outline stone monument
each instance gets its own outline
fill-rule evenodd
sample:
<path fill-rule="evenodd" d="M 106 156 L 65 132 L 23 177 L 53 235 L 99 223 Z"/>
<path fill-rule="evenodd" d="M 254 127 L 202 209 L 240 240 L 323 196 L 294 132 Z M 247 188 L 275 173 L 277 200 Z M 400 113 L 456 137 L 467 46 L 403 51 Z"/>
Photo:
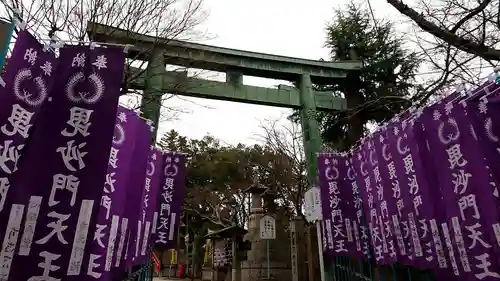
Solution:
<path fill-rule="evenodd" d="M 270 263 L 270 279 L 277 280 L 291 280 L 291 270 L 290 247 L 289 236 L 283 224 L 284 220 L 283 216 L 276 215 L 277 206 L 275 200 L 277 197 L 277 193 L 270 189 L 256 182 L 250 187 L 243 192 L 251 193 L 252 198 L 251 211 L 248 224 L 248 232 L 243 239 L 251 243 L 251 248 L 247 253 L 247 260 L 241 261 L 241 271 L 242 281 L 257 281 L 267 279 L 267 254 L 266 241 L 260 238 L 260 228 L 259 221 L 265 213 L 264 210 L 276 217 L 276 239 L 269 241 Z"/>

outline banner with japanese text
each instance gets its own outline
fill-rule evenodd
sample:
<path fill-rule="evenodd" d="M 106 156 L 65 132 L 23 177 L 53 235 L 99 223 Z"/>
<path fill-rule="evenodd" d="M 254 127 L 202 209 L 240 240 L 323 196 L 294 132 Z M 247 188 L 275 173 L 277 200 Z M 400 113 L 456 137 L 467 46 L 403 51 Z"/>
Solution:
<path fill-rule="evenodd" d="M 180 216 L 184 199 L 184 193 L 186 177 L 186 155 L 174 152 L 165 152 L 163 156 L 164 157 L 163 184 L 160 191 L 158 210 L 158 221 L 155 242 L 155 247 L 158 249 L 177 249 L 177 239 L 180 220 Z"/>
<path fill-rule="evenodd" d="M 381 218 L 379 208 L 378 209 L 379 203 L 377 192 L 376 178 L 373 167 L 376 167 L 377 159 L 371 139 L 366 139 L 363 143 L 352 152 L 352 164 L 358 179 L 359 191 L 364 207 L 364 215 L 369 235 L 370 233 L 371 248 L 373 252 L 375 261 L 380 264 L 387 264 L 390 258 L 389 253 L 389 249 L 386 237 L 384 234 L 384 224 Z"/>
<path fill-rule="evenodd" d="M 120 256 L 123 257 L 121 264 L 122 269 L 131 267 L 139 247 L 140 235 L 142 231 L 142 209 L 143 203 L 142 198 L 146 174 L 148 167 L 148 161 L 151 149 L 151 126 L 142 120 L 138 123 L 136 140 L 132 157 L 133 169 L 130 170 L 127 181 L 126 205 L 124 215 L 128 222 L 128 227 L 126 232 L 126 237 L 121 237 L 120 245 L 125 245 Z M 121 243 L 124 239 L 125 244 Z"/>
<path fill-rule="evenodd" d="M 498 248 L 497 236 L 493 225 L 498 225 L 498 212 L 490 212 L 495 208 L 495 198 L 490 183 L 490 175 L 483 155 L 474 137 L 465 111 L 462 105 L 439 104 L 432 108 L 428 108 L 421 117 L 429 143 L 430 150 L 433 154 L 436 162 L 440 161 L 442 165 L 437 165 L 439 170 L 437 178 L 441 188 L 443 201 L 445 208 L 447 220 L 441 224 L 442 231 L 445 238 L 450 257 L 455 253 L 455 261 L 451 260 L 453 272 L 457 275 L 490 280 L 497 278 L 490 272 L 498 272 L 498 260 L 495 255 Z"/>
<path fill-rule="evenodd" d="M 139 118 L 135 112 L 119 106 L 112 141 L 112 146 L 110 150 L 107 170 L 96 228 L 91 252 L 96 255 L 106 257 L 96 262 L 99 266 L 95 269 L 100 280 L 113 280 L 113 273 L 112 269 L 116 266 L 116 255 L 120 239 L 120 235 L 126 235 L 119 232 L 121 224 L 125 221 L 124 214 L 126 207 L 127 182 L 130 171 L 133 167 L 132 158 L 136 140 L 138 136 L 137 128 L 144 122 Z"/>
<path fill-rule="evenodd" d="M 380 211 L 384 224 L 384 232 L 386 237 L 391 258 L 393 263 L 395 256 L 397 261 L 402 263 L 407 260 L 409 252 L 401 230 L 400 219 L 400 211 L 397 204 L 401 194 L 399 184 L 396 177 L 393 156 L 390 149 L 390 142 L 391 134 L 389 130 L 383 128 L 374 135 L 373 140 L 373 145 L 378 157 L 377 175 L 379 179 L 377 187 L 377 195 L 380 202 Z"/>
<path fill-rule="evenodd" d="M 320 185 L 319 186 L 320 190 L 321 206 L 323 218 L 322 223 L 322 227 L 323 251 L 329 255 L 333 255 L 335 254 L 333 234 L 332 220 L 331 215 L 334 208 L 332 207 L 339 207 L 329 203 L 331 200 L 330 198 L 334 196 L 333 191 L 333 186 L 339 183 L 332 181 L 332 177 L 330 174 L 331 169 L 330 164 L 331 164 L 327 154 L 318 154 L 317 158 L 318 166 L 318 173 L 320 181 Z M 336 211 L 342 210 L 337 208 L 336 208 Z M 340 175 L 336 175 L 337 179 Z"/>
<path fill-rule="evenodd" d="M 398 178 L 401 176 L 407 176 L 410 185 L 408 192 L 409 200 L 413 208 L 415 219 L 415 227 L 413 223 L 409 226 L 415 228 L 414 232 L 410 231 L 411 235 L 416 234 L 420 242 L 418 246 L 422 248 L 417 251 L 414 250 L 414 265 L 424 268 L 438 268 L 443 269 L 448 267 L 444 253 L 442 238 L 439 234 L 438 222 L 440 222 L 436 209 L 439 209 L 441 201 L 439 188 L 433 190 L 426 172 L 424 166 L 428 165 L 432 166 L 432 163 L 426 163 L 420 156 L 419 149 L 426 150 L 427 147 L 419 148 L 415 132 L 414 126 L 420 127 L 412 120 L 408 121 L 404 120 L 401 123 L 401 130 L 397 135 L 395 143 L 398 153 L 402 151 L 405 156 L 402 161 L 395 161 L 397 164 L 396 169 Z M 416 254 L 421 252 L 422 256 Z M 415 249 L 415 242 L 412 248 Z M 404 174 L 400 171 L 404 170 Z M 412 241 L 414 240 L 412 235 Z"/>
<path fill-rule="evenodd" d="M 57 66 L 57 61 L 54 55 L 41 44 L 27 31 L 21 31 L 18 35 L 15 46 L 3 76 L 4 85 L 0 86 L 0 178 L 0 214 L 6 209 L 10 209 L 10 205 L 6 206 L 8 192 L 11 186 L 10 178 L 12 174 L 18 170 L 17 165 L 43 104 L 49 97 L 54 80 L 52 74 Z M 4 214 L 1 218 L 7 219 Z"/>
<path fill-rule="evenodd" d="M 348 179 L 349 157 L 344 153 L 322 153 L 318 155 L 318 165 L 323 215 L 327 249 L 334 256 L 341 256 L 364 257 L 359 229 L 357 226 L 357 216 L 358 206 L 356 205 L 357 197 L 353 201 L 352 184 Z M 330 213 L 325 212 L 326 209 Z"/>
<path fill-rule="evenodd" d="M 156 228 L 157 218 L 155 218 L 155 212 L 157 208 L 157 204 L 159 200 L 161 184 L 163 180 L 163 173 L 164 159 L 161 151 L 153 147 L 150 152 L 144 185 L 142 200 L 141 220 L 142 228 L 141 238 L 138 241 L 136 249 L 136 264 L 143 262 L 146 257 L 150 254 L 151 238 L 152 234 L 156 232 Z"/>
<path fill-rule="evenodd" d="M 0 280 L 84 280 L 101 274 L 96 270 L 99 262 L 106 258 L 87 251 L 93 242 L 108 163 L 125 60 L 125 54 L 122 48 L 113 47 L 101 48 L 90 48 L 86 46 L 65 46 L 59 50 L 57 77 L 52 88 L 49 101 L 42 107 L 27 146 L 18 164 L 18 172 L 11 177 L 11 189 L 6 200 L 11 203 L 8 220 L 0 225 L 0 236 L 3 240 L 0 257 L 3 262 L 1 269 Z"/>
<path fill-rule="evenodd" d="M 366 207 L 359 217 L 366 217 L 365 221 L 357 219 L 368 231 L 371 249 L 376 263 L 381 264 L 401 263 L 421 268 L 432 269 L 437 278 L 455 280 L 494 280 L 500 278 L 500 260 L 498 256 L 500 249 L 499 203 L 500 197 L 498 186 L 500 172 L 498 162 L 500 126 L 500 114 L 495 109 L 500 103 L 500 86 L 494 82 L 489 82 L 466 94 L 459 91 L 432 104 L 421 108 L 410 108 L 379 127 L 365 137 L 347 154 L 354 173 L 347 172 L 350 181 L 357 179 L 359 194 L 359 205 Z M 322 188 L 323 204 L 328 203 L 331 179 L 320 174 L 327 168 L 322 163 L 325 156 L 333 153 L 320 153 L 318 157 L 319 165 L 319 184 Z M 332 216 L 323 214 L 323 250 L 331 248 L 332 227 L 327 225 Z M 334 211 L 326 209 L 337 204 L 328 204 L 322 213 Z"/>

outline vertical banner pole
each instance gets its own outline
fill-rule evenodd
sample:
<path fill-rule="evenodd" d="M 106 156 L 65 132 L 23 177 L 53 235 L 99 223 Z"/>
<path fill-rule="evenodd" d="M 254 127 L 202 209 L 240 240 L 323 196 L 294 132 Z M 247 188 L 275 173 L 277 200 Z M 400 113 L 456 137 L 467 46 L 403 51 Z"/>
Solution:
<path fill-rule="evenodd" d="M 319 220 L 316 223 L 316 227 L 318 250 L 318 254 L 320 269 L 321 277 L 321 281 L 325 281 L 325 271 L 323 255 L 323 251 L 321 235 L 321 224 Z"/>
<path fill-rule="evenodd" d="M 267 259 L 267 279 L 269 280 L 271 276 L 270 271 L 270 250 L 269 239 L 266 239 L 266 243 Z"/>

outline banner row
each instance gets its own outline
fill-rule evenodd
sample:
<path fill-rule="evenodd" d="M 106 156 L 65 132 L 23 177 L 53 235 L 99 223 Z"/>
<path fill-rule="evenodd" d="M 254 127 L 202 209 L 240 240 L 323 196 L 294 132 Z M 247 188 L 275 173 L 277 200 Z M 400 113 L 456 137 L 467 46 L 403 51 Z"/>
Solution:
<path fill-rule="evenodd" d="M 164 152 L 151 145 L 152 127 L 132 111 L 117 105 L 123 81 L 126 52 L 120 47 L 64 46 L 58 50 L 58 55 L 39 42 L 28 31 L 20 31 L 3 77 L 5 84 L 0 91 L 0 281 L 29 280 L 116 280 L 126 268 L 143 263 L 150 254 L 152 246 L 162 249 L 175 249 L 184 194 L 186 171 L 186 157 L 174 152 Z"/>
<path fill-rule="evenodd" d="M 498 184 L 500 179 L 499 143 L 500 129 L 500 98 L 498 94 L 500 86 L 494 82 L 489 82 L 466 95 L 455 93 L 432 105 L 421 109 L 411 109 L 387 123 L 361 141 L 360 145 L 345 153 L 321 153 L 318 158 L 324 249 L 327 256 L 348 256 L 373 259 L 377 264 L 389 264 L 398 263 L 423 268 L 433 269 L 445 278 L 460 276 L 461 280 L 500 280 L 500 221 Z"/>

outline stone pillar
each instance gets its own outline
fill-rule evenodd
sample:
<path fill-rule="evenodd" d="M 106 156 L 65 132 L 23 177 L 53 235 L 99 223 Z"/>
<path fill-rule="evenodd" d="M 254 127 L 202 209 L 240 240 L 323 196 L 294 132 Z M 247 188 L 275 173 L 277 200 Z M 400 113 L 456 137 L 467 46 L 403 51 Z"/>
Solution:
<path fill-rule="evenodd" d="M 233 237 L 232 238 L 232 256 L 233 254 L 232 261 L 232 281 L 241 281 L 241 270 L 239 256 L 237 252 L 237 237 L 235 236 Z"/>
<path fill-rule="evenodd" d="M 308 181 L 310 185 L 315 185 L 317 182 L 317 159 L 316 154 L 321 150 L 321 138 L 318 123 L 316 119 L 316 112 L 314 92 L 312 88 L 312 83 L 310 75 L 306 74 L 302 74 L 299 81 L 300 99 L 301 106 L 300 113 L 303 134 L 304 148 L 307 164 L 307 171 Z M 315 233 L 309 232 L 307 243 L 309 248 L 308 255 L 308 261 L 309 280 L 314 280 L 314 265 L 310 262 L 314 260 L 312 256 L 312 248 L 318 246 L 312 243 L 312 236 L 317 234 Z M 322 251 L 319 251 L 319 260 L 322 265 Z M 324 269 L 322 268 L 321 276 L 324 281 Z"/>
<path fill-rule="evenodd" d="M 299 265 L 298 257 L 299 253 L 298 249 L 297 228 L 297 222 L 294 220 L 292 220 L 289 227 L 290 231 L 290 242 L 291 262 L 292 276 L 291 281 L 299 281 L 299 269 L 298 271 Z"/>
<path fill-rule="evenodd" d="M 251 249 L 247 253 L 247 260 L 241 261 L 241 281 L 257 281 L 266 279 L 267 275 L 267 249 L 265 240 L 260 239 L 260 220 L 264 214 L 262 213 L 254 213 L 250 215 L 250 220 L 248 232 L 244 239 L 251 242 Z M 288 234 L 285 230 L 281 221 L 282 217 L 277 217 L 276 230 L 277 239 L 271 240 L 269 241 L 270 251 L 270 264 L 271 278 L 274 280 L 291 280 L 291 271 L 290 246 Z"/>
<path fill-rule="evenodd" d="M 263 211 L 262 200 L 261 196 L 260 195 L 256 193 L 252 193 L 251 196 L 251 208 L 250 212 L 253 213 L 259 213 Z"/>
<path fill-rule="evenodd" d="M 304 73 L 300 78 L 299 83 L 301 108 L 300 113 L 303 135 L 304 146 L 307 163 L 308 179 L 310 184 L 313 185 L 317 182 L 317 167 L 316 154 L 321 150 L 321 140 L 318 122 L 316 119 L 316 111 L 314 93 L 312 88 L 312 84 L 310 76 Z"/>
<path fill-rule="evenodd" d="M 153 122 L 154 130 L 152 137 L 152 143 L 156 142 L 157 129 L 159 125 L 161 102 L 163 94 L 163 76 L 166 72 L 165 59 L 161 50 L 153 50 L 146 70 L 146 79 L 144 92 L 141 103 L 141 107 L 142 117 L 150 120 Z"/>
<path fill-rule="evenodd" d="M 293 224 L 296 233 L 296 237 L 297 259 L 298 265 L 299 265 L 297 269 L 298 273 L 298 280 L 307 280 L 307 275 L 308 273 L 305 266 L 307 253 L 306 241 L 305 230 L 305 223 L 301 217 L 296 217 L 291 220 L 290 224 Z M 292 256 L 292 253 L 289 254 Z"/>

